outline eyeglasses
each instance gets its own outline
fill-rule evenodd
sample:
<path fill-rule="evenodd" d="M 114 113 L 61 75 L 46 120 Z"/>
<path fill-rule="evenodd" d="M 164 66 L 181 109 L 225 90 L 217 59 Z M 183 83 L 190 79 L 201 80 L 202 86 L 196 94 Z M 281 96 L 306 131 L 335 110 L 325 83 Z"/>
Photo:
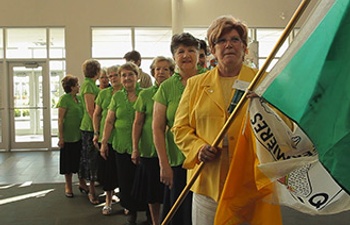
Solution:
<path fill-rule="evenodd" d="M 122 77 L 124 78 L 129 77 L 135 76 L 136 74 L 132 72 L 128 73 L 122 73 L 121 76 Z"/>
<path fill-rule="evenodd" d="M 109 78 L 107 79 L 112 79 L 114 77 L 118 77 L 118 74 L 111 74 L 107 76 Z"/>
<path fill-rule="evenodd" d="M 226 46 L 228 42 L 229 42 L 229 43 L 234 45 L 242 42 L 242 40 L 238 37 L 233 37 L 228 40 L 224 38 L 220 38 L 214 42 L 215 46 L 217 43 L 217 45 Z"/>

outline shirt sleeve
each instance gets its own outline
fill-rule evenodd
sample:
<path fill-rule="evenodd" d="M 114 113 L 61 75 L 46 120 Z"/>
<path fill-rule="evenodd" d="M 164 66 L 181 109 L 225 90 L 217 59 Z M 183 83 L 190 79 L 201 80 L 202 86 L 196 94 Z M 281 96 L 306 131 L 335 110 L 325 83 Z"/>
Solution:
<path fill-rule="evenodd" d="M 145 103 L 144 99 L 145 101 L 146 95 L 145 97 L 145 92 L 143 91 L 141 91 L 133 107 L 134 107 L 135 111 L 140 112 L 145 112 L 146 110 Z"/>
<path fill-rule="evenodd" d="M 161 84 L 158 90 L 155 94 L 153 98 L 154 101 L 166 106 L 167 105 L 166 102 L 167 102 L 166 99 L 166 95 L 164 90 L 164 86 L 162 85 Z"/>
<path fill-rule="evenodd" d="M 67 98 L 65 96 L 67 95 L 62 95 L 64 96 L 61 96 L 56 106 L 56 108 L 66 108 L 68 107 Z"/>
<path fill-rule="evenodd" d="M 192 169 L 198 163 L 197 156 L 198 152 L 201 147 L 207 143 L 196 135 L 196 121 L 195 117 L 191 117 L 191 115 L 194 115 L 193 108 L 195 100 L 192 95 L 196 92 L 193 87 L 192 82 L 188 82 L 181 99 L 175 117 L 174 125 L 172 131 L 174 134 L 174 139 L 176 144 L 186 157 L 183 163 L 183 167 L 187 169 Z"/>

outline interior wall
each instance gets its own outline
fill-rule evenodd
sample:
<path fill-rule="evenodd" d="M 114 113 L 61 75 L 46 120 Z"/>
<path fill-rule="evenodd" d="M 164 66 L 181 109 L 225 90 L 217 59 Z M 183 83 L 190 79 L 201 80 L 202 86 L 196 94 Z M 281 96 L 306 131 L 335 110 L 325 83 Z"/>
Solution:
<path fill-rule="evenodd" d="M 97 1 L 75 0 L 61 0 L 57 1 L 47 0 L 0 0 L 0 27 L 47 27 L 61 26 L 66 28 L 66 48 L 67 72 L 81 77 L 81 65 L 83 61 L 91 56 L 91 26 L 172 26 L 172 1 L 177 1 L 184 6 L 182 8 L 183 13 L 180 14 L 183 26 L 208 27 L 211 21 L 218 16 L 227 14 L 231 14 L 247 23 L 249 27 L 284 27 L 299 4 L 301 0 L 189 0 L 109 0 Z M 307 12 L 308 13 L 318 0 L 312 0 Z M 307 16 L 303 16 L 303 21 Z"/>
<path fill-rule="evenodd" d="M 245 22 L 250 27 L 285 27 L 300 3 L 300 0 L 217 0 L 213 1 L 207 0 L 184 0 L 184 24 L 192 26 L 208 26 L 212 20 L 221 15 L 231 15 Z M 314 6 L 317 1 L 313 0 L 310 3 L 308 11 Z"/>

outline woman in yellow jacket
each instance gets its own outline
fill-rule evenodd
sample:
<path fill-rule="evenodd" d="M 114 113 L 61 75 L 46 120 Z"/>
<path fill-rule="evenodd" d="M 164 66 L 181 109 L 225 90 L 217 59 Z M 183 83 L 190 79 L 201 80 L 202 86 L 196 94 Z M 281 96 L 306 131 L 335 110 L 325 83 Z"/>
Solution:
<path fill-rule="evenodd" d="M 245 104 L 233 122 L 223 140 L 216 149 L 210 146 L 226 122 L 233 107 L 238 101 L 240 96 L 254 77 L 257 71 L 243 64 L 245 54 L 247 49 L 248 33 L 247 26 L 231 16 L 223 16 L 214 20 L 208 30 L 207 36 L 211 52 L 217 59 L 218 65 L 213 69 L 201 75 L 189 79 L 178 107 L 173 128 L 175 142 L 186 157 L 183 165 L 188 171 L 188 178 L 192 177 L 192 173 L 202 160 L 206 164 L 191 189 L 193 191 L 192 216 L 193 224 L 208 225 L 213 224 L 217 207 L 231 163 L 238 161 L 235 157 L 237 141 L 247 105 Z M 235 216 L 233 225 L 252 221 L 244 215 L 240 215 L 241 210 Z M 240 200 L 234 203 L 234 207 L 245 207 L 248 203 Z M 254 168 L 254 163 L 249 162 L 249 168 Z M 280 213 L 277 206 L 276 215 Z M 246 187 L 250 190 L 256 187 Z M 270 224 L 266 222 L 260 224 Z"/>

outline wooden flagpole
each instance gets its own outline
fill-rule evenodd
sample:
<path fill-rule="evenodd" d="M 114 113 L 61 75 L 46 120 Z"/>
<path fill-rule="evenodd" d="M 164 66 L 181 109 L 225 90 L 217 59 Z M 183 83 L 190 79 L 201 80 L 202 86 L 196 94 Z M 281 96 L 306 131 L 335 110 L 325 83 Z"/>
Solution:
<path fill-rule="evenodd" d="M 247 95 L 250 91 L 254 90 L 256 86 L 279 50 L 304 12 L 311 0 L 303 0 L 300 4 L 287 25 L 284 30 L 282 34 L 269 55 L 261 68 L 257 73 L 233 111 L 215 139 L 211 145 L 216 148 L 224 137 L 235 118 L 238 113 L 247 100 Z M 198 177 L 205 164 L 204 162 L 200 162 L 199 166 L 185 187 L 182 191 L 174 204 L 160 225 L 167 225 L 170 221 L 182 203 L 189 192 L 194 183 Z"/>

